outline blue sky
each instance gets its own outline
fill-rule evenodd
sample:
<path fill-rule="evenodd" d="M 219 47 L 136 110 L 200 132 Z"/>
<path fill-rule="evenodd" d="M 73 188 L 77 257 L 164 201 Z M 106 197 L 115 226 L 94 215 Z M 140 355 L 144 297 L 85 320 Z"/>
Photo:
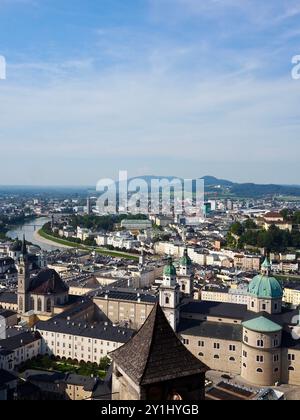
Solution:
<path fill-rule="evenodd" d="M 291 0 L 12 0 L 0 0 L 0 52 L 7 60 L 7 81 L 0 80 L 0 147 L 1 153 L 0 184 L 33 184 L 94 185 L 99 178 L 116 177 L 120 169 L 127 169 L 130 175 L 148 174 L 193 177 L 209 174 L 238 181 L 289 183 L 299 183 L 300 131 L 300 80 L 291 79 L 292 57 L 300 54 L 300 2 Z"/>

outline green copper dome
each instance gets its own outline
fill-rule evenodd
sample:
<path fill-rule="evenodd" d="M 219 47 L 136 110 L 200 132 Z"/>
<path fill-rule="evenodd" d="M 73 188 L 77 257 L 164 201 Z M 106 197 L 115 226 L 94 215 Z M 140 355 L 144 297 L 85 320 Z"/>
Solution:
<path fill-rule="evenodd" d="M 283 291 L 281 286 L 277 279 L 273 277 L 267 276 L 262 274 L 255 277 L 250 283 L 248 291 L 251 296 L 253 296 L 264 299 L 279 299 L 283 297 Z"/>
<path fill-rule="evenodd" d="M 192 261 L 191 259 L 188 255 L 187 249 L 185 249 L 183 257 L 180 260 L 180 264 L 181 266 L 185 266 L 190 267 L 192 265 Z"/>
<path fill-rule="evenodd" d="M 176 269 L 174 265 L 173 264 L 172 258 L 169 258 L 168 263 L 169 264 L 165 266 L 164 271 L 164 276 L 176 276 L 177 272 L 176 274 Z"/>
<path fill-rule="evenodd" d="M 282 330 L 282 327 L 279 325 L 264 317 L 260 317 L 247 321 L 243 323 L 243 327 L 252 331 L 264 333 L 273 333 L 278 332 Z"/>

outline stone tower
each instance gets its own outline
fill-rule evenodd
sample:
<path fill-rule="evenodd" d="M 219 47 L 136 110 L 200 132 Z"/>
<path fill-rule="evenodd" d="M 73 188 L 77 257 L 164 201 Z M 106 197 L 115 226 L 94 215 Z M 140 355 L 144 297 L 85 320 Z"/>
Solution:
<path fill-rule="evenodd" d="M 179 320 L 180 289 L 180 287 L 177 282 L 177 276 L 176 269 L 173 264 L 172 258 L 169 256 L 168 263 L 164 269 L 163 282 L 160 288 L 159 295 L 159 299 L 160 305 L 164 312 L 166 317 L 174 331 L 176 331 Z"/>
<path fill-rule="evenodd" d="M 22 249 L 21 253 L 19 257 L 17 266 L 18 272 L 18 313 L 21 314 L 26 313 L 29 309 L 29 299 L 28 292 L 30 285 L 30 273 L 28 257 L 28 253 L 26 244 L 25 235 L 23 238 Z"/>
<path fill-rule="evenodd" d="M 191 259 L 188 255 L 188 252 L 187 247 L 184 251 L 184 255 L 183 256 L 180 260 L 180 267 L 178 279 L 178 284 L 180 285 L 180 289 L 182 293 L 186 296 L 192 296 L 193 294 L 194 273 L 193 268 L 193 264 Z"/>
<path fill-rule="evenodd" d="M 144 324 L 137 334 L 123 346 L 109 354 L 113 361 L 112 390 L 112 400 L 136 400 L 159 401 L 177 400 L 194 401 L 204 400 L 205 394 L 205 373 L 209 368 L 191 354 L 178 338 L 170 326 L 161 307 L 157 303 Z"/>

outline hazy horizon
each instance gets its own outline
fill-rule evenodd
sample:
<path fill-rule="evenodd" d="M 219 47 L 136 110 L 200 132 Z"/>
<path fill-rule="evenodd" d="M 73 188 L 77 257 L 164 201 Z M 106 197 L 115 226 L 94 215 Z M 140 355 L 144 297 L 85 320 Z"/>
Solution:
<path fill-rule="evenodd" d="M 100 178 L 117 178 L 120 169 L 127 169 L 130 178 L 150 173 L 166 176 L 174 173 L 184 179 L 207 173 L 219 178 L 240 182 L 264 184 L 299 185 L 300 127 L 300 81 L 292 78 L 292 57 L 300 54 L 300 6 L 297 0 L 274 0 L 270 3 L 259 0 L 205 0 L 91 0 L 87 3 L 79 0 L 0 0 L 0 53 L 7 61 L 7 80 L 0 80 L 0 144 L 1 150 L 0 185 L 63 186 L 95 185 Z"/>

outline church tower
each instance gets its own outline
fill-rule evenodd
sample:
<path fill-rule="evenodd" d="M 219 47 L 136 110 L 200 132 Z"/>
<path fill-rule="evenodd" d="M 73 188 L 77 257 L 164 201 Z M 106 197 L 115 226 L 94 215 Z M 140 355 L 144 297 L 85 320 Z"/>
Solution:
<path fill-rule="evenodd" d="M 193 294 L 194 273 L 192 259 L 188 256 L 188 252 L 187 248 L 185 248 L 183 257 L 180 260 L 180 269 L 178 279 L 178 284 L 180 285 L 180 289 L 183 294 L 187 296 L 192 296 Z"/>
<path fill-rule="evenodd" d="M 26 313 L 29 309 L 29 299 L 28 292 L 30 284 L 30 274 L 28 258 L 28 253 L 25 239 L 24 235 L 23 239 L 21 255 L 20 255 L 17 266 L 18 272 L 18 313 L 21 314 Z"/>
<path fill-rule="evenodd" d="M 180 288 L 177 282 L 177 276 L 176 269 L 173 264 L 172 258 L 170 257 L 166 266 L 164 270 L 163 281 L 162 285 L 160 287 L 159 299 L 160 305 L 164 312 L 166 317 L 174 331 L 176 332 L 177 326 L 179 322 L 179 315 L 180 293 Z"/>

